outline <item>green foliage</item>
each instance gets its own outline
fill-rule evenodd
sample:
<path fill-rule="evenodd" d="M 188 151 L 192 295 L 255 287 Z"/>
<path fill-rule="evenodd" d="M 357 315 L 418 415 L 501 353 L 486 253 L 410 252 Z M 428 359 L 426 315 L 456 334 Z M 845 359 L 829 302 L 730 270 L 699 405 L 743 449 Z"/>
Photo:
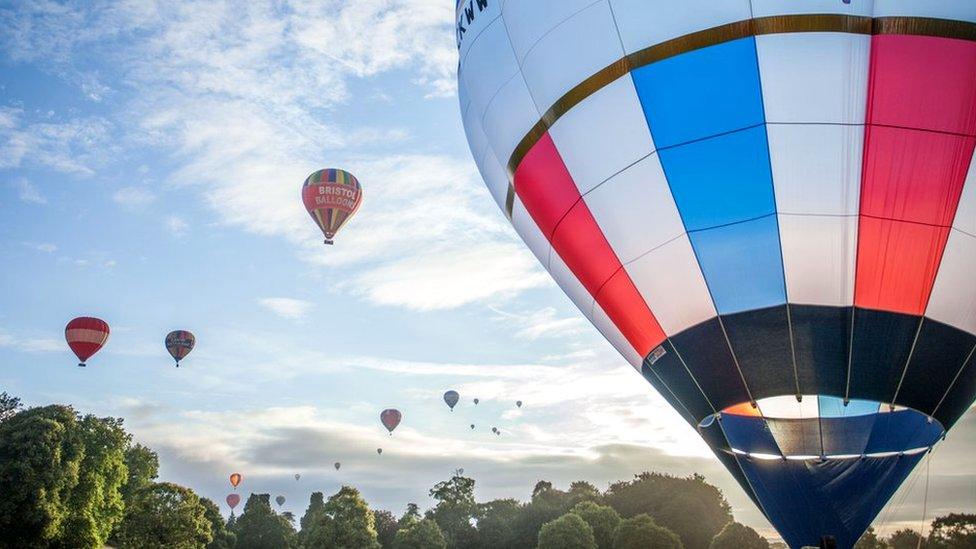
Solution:
<path fill-rule="evenodd" d="M 522 514 L 523 506 L 517 501 L 513 499 L 501 499 L 490 501 L 480 505 L 477 527 L 479 537 L 483 546 L 495 549 L 513 549 L 521 546 L 516 541 L 516 533 L 512 526 L 517 524 Z"/>
<path fill-rule="evenodd" d="M 395 549 L 446 549 L 448 546 L 445 537 L 435 521 L 431 519 L 424 519 L 411 522 L 408 528 L 397 530 L 392 547 Z"/>
<path fill-rule="evenodd" d="M 399 528 L 396 517 L 389 511 L 385 510 L 373 510 L 374 524 L 377 534 L 377 540 L 384 549 L 388 549 L 393 546 L 393 542 L 396 534 Z"/>
<path fill-rule="evenodd" d="M 476 517 L 478 507 L 474 498 L 475 480 L 459 475 L 454 475 L 450 480 L 436 484 L 429 493 L 438 503 L 429 515 L 438 525 L 450 547 L 470 547 L 477 544 L 477 532 L 471 521 Z"/>
<path fill-rule="evenodd" d="M 595 541 L 600 549 L 610 549 L 612 546 L 614 533 L 621 520 L 619 514 L 611 507 L 597 504 L 592 501 L 583 501 L 572 507 L 571 512 L 579 516 L 591 527 Z"/>
<path fill-rule="evenodd" d="M 910 529 L 903 529 L 897 531 L 886 540 L 887 547 L 891 549 L 915 549 L 928 546 L 918 531 Z"/>
<path fill-rule="evenodd" d="M 155 483 L 144 487 L 134 494 L 120 526 L 117 539 L 119 547 L 123 549 L 162 549 L 166 548 L 183 549 L 204 549 L 213 539 L 211 522 L 208 518 L 206 509 L 197 495 L 190 489 L 171 483 Z"/>
<path fill-rule="evenodd" d="M 647 548 L 662 549 L 682 549 L 683 545 L 678 536 L 666 528 L 657 525 L 653 519 L 647 514 L 641 514 L 621 521 L 614 535 L 613 549 L 643 549 Z"/>
<path fill-rule="evenodd" d="M 231 530 L 231 526 L 226 522 L 221 514 L 219 506 L 211 500 L 201 497 L 200 500 L 201 504 L 204 508 L 205 516 L 211 527 L 212 541 L 207 545 L 207 549 L 234 549 L 236 542 L 236 536 Z"/>
<path fill-rule="evenodd" d="M 374 517 L 367 504 L 356 489 L 344 486 L 324 504 L 320 512 L 305 515 L 311 520 L 307 524 L 307 533 L 302 537 L 305 548 L 339 548 L 343 549 L 378 548 L 377 535 L 374 524 Z"/>
<path fill-rule="evenodd" d="M 127 480 L 122 489 L 123 500 L 128 504 L 131 500 L 133 494 L 150 485 L 158 478 L 159 464 L 158 454 L 147 447 L 137 443 L 128 447 L 125 452 L 124 459 L 128 472 Z"/>
<path fill-rule="evenodd" d="M 412 502 L 407 504 L 406 510 L 403 516 L 398 521 L 398 528 L 403 529 L 408 527 L 412 524 L 421 520 L 422 518 L 417 504 Z"/>
<path fill-rule="evenodd" d="M 597 544 L 594 538 L 593 529 L 578 514 L 568 513 L 552 521 L 545 523 L 540 530 L 538 536 L 538 549 L 597 549 Z"/>
<path fill-rule="evenodd" d="M 237 520 L 234 526 L 238 547 L 250 549 L 283 549 L 291 546 L 295 538 L 295 532 L 291 523 L 287 520 L 274 512 L 270 506 L 270 494 L 251 494 L 246 503 L 242 514 Z"/>
<path fill-rule="evenodd" d="M 709 549 L 769 549 L 769 544 L 767 540 L 761 536 L 752 528 L 736 522 L 729 522 L 713 539 Z"/>
<path fill-rule="evenodd" d="M 932 523 L 932 529 L 928 541 L 928 546 L 933 548 L 944 549 L 971 548 L 976 547 L 976 514 L 952 513 L 948 515 L 936 518 Z"/>
<path fill-rule="evenodd" d="M 886 549 L 886 544 L 878 538 L 873 528 L 874 527 L 869 527 L 854 545 L 854 549 Z"/>
<path fill-rule="evenodd" d="M 683 478 L 663 474 L 646 472 L 636 476 L 632 481 L 614 483 L 605 494 L 605 503 L 616 509 L 622 517 L 632 517 L 643 513 L 653 518 L 655 522 L 677 534 L 687 549 L 707 549 L 715 535 L 728 523 L 732 521 L 731 508 L 718 488 L 707 483 L 702 476 L 696 474 Z"/>
<path fill-rule="evenodd" d="M 570 507 L 582 502 L 586 501 L 603 504 L 603 496 L 597 488 L 589 482 L 583 481 L 575 481 L 570 484 L 570 488 L 567 493 L 568 503 Z"/>
<path fill-rule="evenodd" d="M 11 417 L 19 411 L 21 404 L 20 399 L 5 392 L 0 392 L 0 422 L 1 422 Z"/>

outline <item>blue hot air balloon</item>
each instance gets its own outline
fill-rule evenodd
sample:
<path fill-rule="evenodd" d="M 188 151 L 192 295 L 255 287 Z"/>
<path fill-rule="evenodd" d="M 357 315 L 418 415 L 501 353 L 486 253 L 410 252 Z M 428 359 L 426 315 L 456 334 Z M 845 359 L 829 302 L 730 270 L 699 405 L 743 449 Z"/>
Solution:
<path fill-rule="evenodd" d="M 443 396 L 444 401 L 450 408 L 452 412 L 459 399 L 459 395 L 455 390 L 450 390 L 445 392 Z"/>
<path fill-rule="evenodd" d="M 641 0 L 462 2 L 457 5 L 458 82 L 461 111 L 472 154 L 495 201 L 535 256 L 586 317 L 701 436 L 791 546 L 817 545 L 827 536 L 850 548 L 925 454 L 963 414 L 976 397 L 976 170 L 972 162 L 976 133 L 976 3 L 969 0 L 912 1 L 750 0 Z"/>

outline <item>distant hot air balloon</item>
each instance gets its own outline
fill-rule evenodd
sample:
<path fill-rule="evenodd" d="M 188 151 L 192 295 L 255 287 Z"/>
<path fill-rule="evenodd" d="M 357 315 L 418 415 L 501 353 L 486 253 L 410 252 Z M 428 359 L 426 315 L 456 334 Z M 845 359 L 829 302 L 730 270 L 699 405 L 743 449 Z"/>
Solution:
<path fill-rule="evenodd" d="M 79 317 L 70 321 L 65 328 L 65 337 L 69 346 L 79 359 L 78 367 L 86 367 L 85 361 L 96 353 L 107 341 L 110 331 L 108 324 L 101 319 L 90 317 Z"/>
<path fill-rule="evenodd" d="M 381 412 L 380 417 L 381 422 L 388 430 L 391 436 L 394 429 L 398 426 L 402 419 L 402 415 L 400 411 L 396 409 L 387 409 Z"/>
<path fill-rule="evenodd" d="M 498 433 L 498 429 L 496 427 L 492 427 L 491 430 L 492 432 L 496 434 Z"/>
<path fill-rule="evenodd" d="M 340 470 L 341 464 L 340 462 L 336 462 L 334 463 L 334 467 L 338 472 L 339 468 Z"/>
<path fill-rule="evenodd" d="M 478 398 L 474 398 L 473 401 L 475 405 L 478 405 L 480 401 Z"/>
<path fill-rule="evenodd" d="M 976 394 L 976 162 L 976 3 L 972 0 L 907 1 L 770 0 L 586 2 L 512 1 L 458 5 L 458 93 L 466 135 L 491 196 L 535 256 L 594 326 L 705 441 L 791 547 L 819 546 L 823 536 L 833 536 L 837 547 L 851 548 L 919 462 L 972 405 Z"/>
<path fill-rule="evenodd" d="M 381 455 L 383 451 L 382 448 L 377 448 L 376 450 L 377 454 Z"/>
<path fill-rule="evenodd" d="M 333 244 L 332 239 L 341 228 L 355 213 L 361 204 L 363 193 L 359 182 L 352 174 L 340 169 L 323 169 L 312 173 L 305 181 L 302 191 L 302 197 L 305 207 L 325 236 L 325 244 Z"/>
<path fill-rule="evenodd" d="M 240 494 L 232 493 L 226 496 L 226 501 L 228 505 L 231 509 L 233 511 L 236 506 L 240 503 L 241 498 Z"/>
<path fill-rule="evenodd" d="M 275 497 L 275 500 L 280 509 L 282 507 L 286 500 L 285 496 L 279 495 Z"/>
<path fill-rule="evenodd" d="M 183 330 L 177 330 L 169 333 L 165 339 L 165 344 L 166 348 L 176 362 L 176 367 L 179 367 L 179 362 L 193 350 L 195 343 L 195 337 L 191 332 Z"/>
<path fill-rule="evenodd" d="M 301 476 L 301 474 L 296 473 L 294 476 L 295 480 L 298 481 L 300 480 Z"/>
<path fill-rule="evenodd" d="M 235 489 L 239 485 L 243 478 L 241 474 L 237 473 L 234 473 L 230 475 L 229 479 L 231 484 Z"/>
<path fill-rule="evenodd" d="M 450 390 L 444 393 L 443 398 L 446 404 L 450 407 L 451 411 L 453 411 L 453 409 L 459 400 L 459 393 L 453 390 Z"/>
<path fill-rule="evenodd" d="M 523 401 L 519 400 L 515 402 L 518 408 L 521 408 L 522 406 L 522 402 Z"/>
<path fill-rule="evenodd" d="M 470 429 L 473 429 L 471 430 L 475 429 L 475 424 L 471 424 L 470 427 Z"/>

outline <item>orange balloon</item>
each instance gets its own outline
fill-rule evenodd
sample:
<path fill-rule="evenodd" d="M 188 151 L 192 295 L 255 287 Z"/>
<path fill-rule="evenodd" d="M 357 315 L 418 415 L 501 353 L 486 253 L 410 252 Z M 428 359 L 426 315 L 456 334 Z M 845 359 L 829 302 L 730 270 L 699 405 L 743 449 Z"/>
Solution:
<path fill-rule="evenodd" d="M 229 478 L 231 485 L 235 488 L 239 485 L 242 479 L 243 478 L 241 474 L 237 473 L 232 473 Z"/>

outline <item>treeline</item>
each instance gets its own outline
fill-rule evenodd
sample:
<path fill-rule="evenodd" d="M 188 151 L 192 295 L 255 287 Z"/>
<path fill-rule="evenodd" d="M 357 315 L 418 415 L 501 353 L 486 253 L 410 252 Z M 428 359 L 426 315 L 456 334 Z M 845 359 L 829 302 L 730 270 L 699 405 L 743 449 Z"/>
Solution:
<path fill-rule="evenodd" d="M 216 504 L 179 485 L 157 481 L 159 461 L 153 450 L 132 442 L 120 419 L 79 415 L 71 407 L 55 405 L 21 410 L 17 399 L 0 392 L 0 548 L 98 548 L 107 544 L 117 548 L 244 549 L 392 548 L 401 549 L 461 548 L 618 549 L 642 548 L 679 549 L 767 549 L 771 545 L 751 528 L 733 521 L 731 510 L 721 491 L 697 475 L 682 478 L 646 472 L 602 490 L 582 480 L 562 490 L 545 481 L 536 483 L 530 500 L 501 499 L 478 503 L 474 498 L 475 480 L 459 474 L 429 489 L 435 505 L 424 512 L 413 502 L 399 518 L 389 511 L 371 509 L 355 488 L 345 486 L 326 499 L 321 492 L 313 493 L 303 517 L 273 511 L 269 494 L 250 494 L 240 516 L 225 520 Z M 920 546 L 929 549 L 976 547 L 976 516 L 955 514 L 936 519 Z M 883 541 L 869 531 L 858 544 L 858 549 L 918 548 L 920 536 L 906 529 Z"/>

